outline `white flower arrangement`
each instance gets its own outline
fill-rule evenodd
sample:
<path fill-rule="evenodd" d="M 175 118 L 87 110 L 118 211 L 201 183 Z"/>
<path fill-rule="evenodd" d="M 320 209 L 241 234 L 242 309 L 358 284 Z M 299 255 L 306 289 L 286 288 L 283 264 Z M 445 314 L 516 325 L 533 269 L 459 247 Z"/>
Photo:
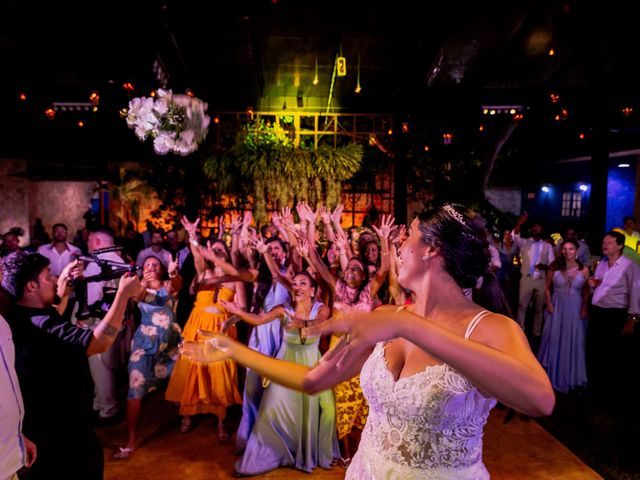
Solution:
<path fill-rule="evenodd" d="M 154 138 L 154 151 L 162 156 L 170 151 L 184 156 L 194 152 L 202 141 L 206 138 L 211 117 L 205 114 L 208 104 L 197 98 L 182 94 L 173 94 L 171 90 L 158 89 L 156 99 L 149 97 L 134 98 L 130 101 L 126 119 L 129 127 L 135 129 L 136 136 L 143 141 L 149 138 Z"/>

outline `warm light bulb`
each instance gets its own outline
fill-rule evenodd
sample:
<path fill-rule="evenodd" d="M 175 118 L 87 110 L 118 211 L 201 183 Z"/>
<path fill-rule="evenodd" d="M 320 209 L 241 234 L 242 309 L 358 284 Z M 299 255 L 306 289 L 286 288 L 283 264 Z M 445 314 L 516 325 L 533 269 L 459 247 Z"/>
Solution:
<path fill-rule="evenodd" d="M 313 80 L 312 84 L 315 85 L 317 85 L 319 82 L 319 80 L 317 76 L 313 79 Z"/>
<path fill-rule="evenodd" d="M 25 93 L 21 92 L 19 95 L 19 99 L 22 101 L 25 101 L 27 98 Z"/>
<path fill-rule="evenodd" d="M 357 85 L 355 89 L 355 93 L 358 94 L 361 92 L 361 86 L 359 85 Z"/>
<path fill-rule="evenodd" d="M 549 49 L 548 54 L 549 56 L 553 56 L 555 55 L 555 51 L 552 47 L 551 49 Z"/>
<path fill-rule="evenodd" d="M 84 127 L 84 122 L 82 121 L 78 121 L 78 127 L 80 128 Z"/>
<path fill-rule="evenodd" d="M 99 105 L 100 99 L 100 98 L 99 94 L 95 91 L 92 91 L 89 97 L 90 103 L 94 106 L 95 106 Z"/>

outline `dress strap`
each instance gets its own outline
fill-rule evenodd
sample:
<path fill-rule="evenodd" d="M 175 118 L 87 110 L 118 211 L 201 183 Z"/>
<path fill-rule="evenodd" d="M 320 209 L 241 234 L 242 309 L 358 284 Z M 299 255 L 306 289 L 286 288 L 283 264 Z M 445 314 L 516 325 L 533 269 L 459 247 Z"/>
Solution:
<path fill-rule="evenodd" d="M 482 319 L 483 318 L 487 315 L 491 313 L 487 310 L 481 310 L 470 322 L 466 330 L 464 338 L 468 340 L 473 333 L 475 329 Z"/>

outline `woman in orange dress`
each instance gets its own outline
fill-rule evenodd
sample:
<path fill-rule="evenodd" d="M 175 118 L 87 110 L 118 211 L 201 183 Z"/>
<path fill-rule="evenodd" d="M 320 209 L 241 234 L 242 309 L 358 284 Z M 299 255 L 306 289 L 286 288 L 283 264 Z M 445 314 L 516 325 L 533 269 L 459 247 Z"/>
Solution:
<path fill-rule="evenodd" d="M 212 413 L 218 418 L 218 441 L 225 442 L 230 438 L 224 423 L 228 406 L 243 403 L 237 387 L 237 364 L 232 360 L 207 365 L 194 363 L 181 356 L 174 368 L 166 393 L 166 399 L 180 404 L 179 412 L 182 416 L 181 431 L 186 434 L 191 428 L 191 415 Z M 196 296 L 195 304 L 183 331 L 183 340 L 192 341 L 197 339 L 199 330 L 219 332 L 228 316 L 220 301 L 233 302 L 238 282 L 225 282 L 225 273 L 217 264 L 230 261 L 226 245 L 220 240 L 215 241 L 208 249 L 199 246 L 195 240 L 198 221 L 192 223 L 183 217 L 182 222 L 189 235 L 191 250 L 193 254 L 197 272 L 194 281 Z M 233 339 L 238 337 L 234 326 L 225 333 Z"/>

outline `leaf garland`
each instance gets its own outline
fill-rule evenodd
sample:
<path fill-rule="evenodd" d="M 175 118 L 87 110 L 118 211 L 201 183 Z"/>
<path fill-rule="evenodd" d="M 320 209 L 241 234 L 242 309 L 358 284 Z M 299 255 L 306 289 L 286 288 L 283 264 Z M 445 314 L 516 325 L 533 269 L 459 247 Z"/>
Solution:
<path fill-rule="evenodd" d="M 271 203 L 272 208 L 279 208 L 297 201 L 305 201 L 315 205 L 320 202 L 325 202 L 330 209 L 340 202 L 342 183 L 352 177 L 361 168 L 364 151 L 362 145 L 354 143 L 336 148 L 323 146 L 314 151 L 295 147 L 284 130 L 278 125 L 273 126 L 261 122 L 247 127 L 236 145 L 231 148 L 204 159 L 203 170 L 206 176 L 216 181 L 221 192 L 228 193 L 243 193 L 253 197 L 255 219 L 260 223 L 267 221 L 267 204 Z M 238 186 L 243 184 L 249 187 L 243 192 L 239 191 Z"/>

